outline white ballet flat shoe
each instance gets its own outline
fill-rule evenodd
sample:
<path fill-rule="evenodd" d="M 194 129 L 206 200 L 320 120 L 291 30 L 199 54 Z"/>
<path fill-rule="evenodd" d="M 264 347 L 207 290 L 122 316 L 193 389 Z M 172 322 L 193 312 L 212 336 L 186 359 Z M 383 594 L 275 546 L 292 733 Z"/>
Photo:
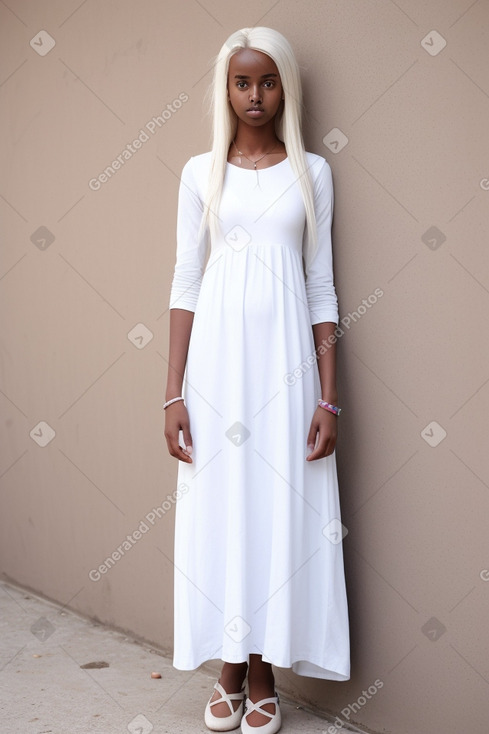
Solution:
<path fill-rule="evenodd" d="M 247 697 L 244 706 L 244 713 L 241 722 L 241 730 L 242 734 L 274 734 L 280 730 L 281 726 L 281 714 L 279 706 L 279 697 L 277 692 L 274 697 L 266 698 L 254 703 Z M 257 710 L 261 714 L 270 718 L 270 721 L 261 726 L 256 727 L 248 724 L 246 718 L 253 710 Z M 266 703 L 275 703 L 275 713 L 273 714 L 261 708 Z"/>
<path fill-rule="evenodd" d="M 245 687 L 242 688 L 241 692 L 228 694 L 218 680 L 213 687 L 221 693 L 221 697 L 213 701 L 209 700 L 206 706 L 204 717 L 205 723 L 210 730 L 220 732 L 230 731 L 239 727 L 243 715 L 245 694 Z M 215 716 L 212 712 L 211 708 L 214 704 L 225 702 L 229 706 L 230 712 L 229 716 L 219 717 Z M 232 702 L 238 700 L 241 702 L 235 712 Z"/>

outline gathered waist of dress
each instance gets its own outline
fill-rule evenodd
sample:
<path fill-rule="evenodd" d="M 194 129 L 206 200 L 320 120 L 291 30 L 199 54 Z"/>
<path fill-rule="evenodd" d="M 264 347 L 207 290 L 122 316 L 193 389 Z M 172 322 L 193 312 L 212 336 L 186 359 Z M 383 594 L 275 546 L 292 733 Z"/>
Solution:
<path fill-rule="evenodd" d="M 243 230 L 236 229 L 236 231 L 232 231 L 223 239 L 212 243 L 209 260 L 226 253 L 235 254 L 243 253 L 247 250 L 263 250 L 265 251 L 273 249 L 282 248 L 302 256 L 302 248 L 299 246 L 293 246 L 289 243 L 280 241 L 266 241 L 262 240 L 258 241 L 250 236 Z"/>

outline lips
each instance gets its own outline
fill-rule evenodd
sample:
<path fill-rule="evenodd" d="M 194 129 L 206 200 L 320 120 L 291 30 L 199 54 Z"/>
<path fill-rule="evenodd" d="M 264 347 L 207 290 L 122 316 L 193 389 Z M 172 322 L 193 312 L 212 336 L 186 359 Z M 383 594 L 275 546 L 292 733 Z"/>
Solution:
<path fill-rule="evenodd" d="M 263 116 L 264 112 L 263 108 L 249 108 L 246 112 L 249 116 L 256 117 Z"/>

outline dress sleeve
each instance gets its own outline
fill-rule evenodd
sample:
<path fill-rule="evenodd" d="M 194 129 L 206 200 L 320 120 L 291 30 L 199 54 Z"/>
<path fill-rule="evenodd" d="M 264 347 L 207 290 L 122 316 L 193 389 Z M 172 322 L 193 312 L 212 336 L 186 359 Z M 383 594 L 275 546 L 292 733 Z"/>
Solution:
<path fill-rule="evenodd" d="M 317 226 L 317 248 L 312 260 L 305 269 L 307 301 L 312 325 L 324 322 L 338 323 L 338 303 L 334 283 L 331 232 L 334 203 L 334 193 L 331 168 L 325 159 L 314 182 L 314 204 Z"/>
<path fill-rule="evenodd" d="M 199 195 L 194 173 L 193 160 L 192 157 L 183 167 L 179 189 L 177 221 L 177 244 L 176 261 L 170 295 L 169 309 L 176 308 L 195 312 L 206 260 L 207 237 L 206 233 L 199 239 L 198 235 L 203 211 L 203 204 Z"/>

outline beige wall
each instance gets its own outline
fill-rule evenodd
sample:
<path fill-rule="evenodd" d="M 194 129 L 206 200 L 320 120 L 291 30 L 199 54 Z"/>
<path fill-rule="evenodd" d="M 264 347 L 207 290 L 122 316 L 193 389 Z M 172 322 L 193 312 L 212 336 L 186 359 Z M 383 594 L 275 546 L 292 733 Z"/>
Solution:
<path fill-rule="evenodd" d="M 201 110 L 211 59 L 230 32 L 246 25 L 268 25 L 282 31 L 292 42 L 302 67 L 308 116 L 305 129 L 307 148 L 326 157 L 333 169 L 336 195 L 334 234 L 336 275 L 342 319 L 361 306 L 339 344 L 341 402 L 344 407 L 338 451 L 352 635 L 352 677 L 349 683 L 328 683 L 279 672 L 278 683 L 292 697 L 335 714 L 357 701 L 350 719 L 374 731 L 397 734 L 480 733 L 487 731 L 489 667 L 487 618 L 489 563 L 487 532 L 489 470 L 484 435 L 489 409 L 487 342 L 489 283 L 487 236 L 489 192 L 487 42 L 489 7 L 487 0 L 280 2 L 128 2 L 10 0 L 0 5 L 2 32 L 2 176 L 0 208 L 4 227 L 0 280 L 1 340 L 1 572 L 8 578 L 86 614 L 139 635 L 171 651 L 174 504 L 152 526 L 146 517 L 176 489 L 176 463 L 168 457 L 162 429 L 168 329 L 167 304 L 175 251 L 175 218 L 179 173 L 188 157 L 208 149 L 209 123 Z M 189 97 L 107 182 L 91 189 L 89 184 L 180 94 Z M 88 577 L 143 521 L 149 529 L 100 581 Z M 349 140 L 341 150 L 330 150 L 322 140 L 335 127 Z M 358 699 L 378 679 L 384 684 L 370 699 Z M 360 306 L 378 288 L 384 293 L 373 305 Z"/>

